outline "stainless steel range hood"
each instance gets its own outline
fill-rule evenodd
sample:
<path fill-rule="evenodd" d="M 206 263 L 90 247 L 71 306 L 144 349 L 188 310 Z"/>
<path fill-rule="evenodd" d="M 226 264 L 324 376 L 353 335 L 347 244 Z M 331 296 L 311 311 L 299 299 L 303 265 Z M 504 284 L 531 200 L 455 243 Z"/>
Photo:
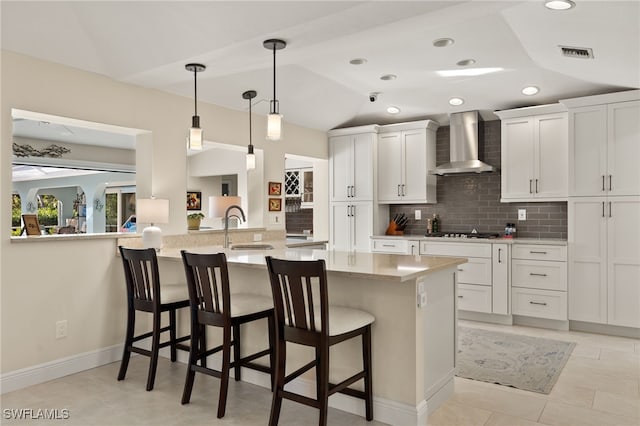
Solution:
<path fill-rule="evenodd" d="M 479 152 L 478 111 L 469 111 L 451 114 L 450 119 L 450 162 L 439 166 L 435 169 L 428 172 L 433 175 L 444 175 L 466 173 L 474 173 L 491 172 L 497 170 L 492 166 L 487 164 L 479 160 L 478 156 Z"/>

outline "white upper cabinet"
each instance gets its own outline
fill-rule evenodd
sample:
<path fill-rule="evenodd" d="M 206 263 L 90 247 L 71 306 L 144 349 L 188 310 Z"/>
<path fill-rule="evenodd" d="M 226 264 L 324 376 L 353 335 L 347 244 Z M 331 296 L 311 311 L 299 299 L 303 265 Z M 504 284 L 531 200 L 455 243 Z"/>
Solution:
<path fill-rule="evenodd" d="M 640 90 L 560 101 L 569 106 L 569 196 L 599 196 L 608 195 L 617 196 L 640 195 L 640 118 Z"/>
<path fill-rule="evenodd" d="M 561 201 L 567 199 L 568 191 L 568 142 L 567 113 L 561 110 L 565 108 L 560 105 L 548 105 L 550 106 L 535 107 L 495 112 L 501 119 L 502 136 L 501 179 L 501 202 L 517 201 Z"/>
<path fill-rule="evenodd" d="M 428 174 L 428 170 L 435 168 L 435 134 L 438 126 L 434 121 L 424 121 L 393 125 L 381 126 L 378 138 L 378 201 L 385 204 L 402 203 L 436 203 L 436 177 Z"/>
<path fill-rule="evenodd" d="M 330 151 L 330 201 L 354 201 L 373 200 L 374 188 L 374 149 L 377 126 L 366 126 L 365 128 L 347 129 L 330 132 L 330 141 L 329 145 Z M 348 130 L 358 131 L 362 133 L 348 134 L 339 134 Z M 369 130 L 367 133 L 362 130 Z"/>

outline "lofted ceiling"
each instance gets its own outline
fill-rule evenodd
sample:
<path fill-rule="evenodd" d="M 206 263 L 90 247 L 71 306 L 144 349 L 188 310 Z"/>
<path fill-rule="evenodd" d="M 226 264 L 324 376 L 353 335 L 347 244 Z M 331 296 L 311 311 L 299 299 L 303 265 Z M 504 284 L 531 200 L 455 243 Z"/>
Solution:
<path fill-rule="evenodd" d="M 566 11 L 552 11 L 544 7 L 543 1 L 479 1 L 129 1 L 125 2 L 29 1 L 1 1 L 2 48 L 99 74 L 121 81 L 193 98 L 193 74 L 185 71 L 184 64 L 197 61 L 206 65 L 208 70 L 198 75 L 198 100 L 244 111 L 247 103 L 240 94 L 249 89 L 257 90 L 254 112 L 268 114 L 268 101 L 272 96 L 272 52 L 261 46 L 264 39 L 281 38 L 287 42 L 287 48 L 277 52 L 277 95 L 284 120 L 306 127 L 323 130 L 361 124 L 380 124 L 428 118 L 447 124 L 449 113 L 479 109 L 484 119 L 495 119 L 494 110 L 549 103 L 565 98 L 640 88 L 640 1 L 575 0 L 576 7 Z M 501 67 L 498 72 L 477 76 L 442 77 L 437 71 Z M 559 45 L 593 49 L 593 59 L 563 57 Z M 531 84 L 541 89 L 535 96 L 524 96 L 520 90 Z M 435 47 L 432 42 L 445 36 L 455 41 L 447 47 Z M 454 96 L 464 99 L 464 104 L 453 108 L 447 101 Z M 399 107 L 400 113 L 392 115 L 384 111 L 389 104 Z M 363 65 L 351 65 L 350 59 L 367 58 Z M 458 66 L 459 60 L 474 59 L 474 65 Z M 397 79 L 385 81 L 379 77 L 393 73 Z M 375 102 L 368 101 L 371 92 L 380 92 Z"/>

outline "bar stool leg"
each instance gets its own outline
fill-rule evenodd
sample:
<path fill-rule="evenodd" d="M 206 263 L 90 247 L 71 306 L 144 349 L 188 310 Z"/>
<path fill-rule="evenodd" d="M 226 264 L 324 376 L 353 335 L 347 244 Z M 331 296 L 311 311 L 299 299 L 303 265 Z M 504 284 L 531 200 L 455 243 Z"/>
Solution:
<path fill-rule="evenodd" d="M 241 343 L 240 325 L 233 325 L 233 340 L 234 344 L 233 345 L 235 366 L 234 369 L 235 381 L 240 381 L 241 377 L 241 367 L 239 363 L 241 355 L 241 351 L 240 349 Z"/>
<path fill-rule="evenodd" d="M 170 346 L 170 352 L 171 362 L 175 362 L 177 358 L 177 354 L 176 341 L 177 337 L 176 332 L 176 309 L 169 309 L 169 320 Z"/>
<path fill-rule="evenodd" d="M 207 348 L 206 339 L 206 329 L 205 325 L 199 325 L 199 334 L 200 338 L 199 339 L 200 349 L 203 353 L 206 352 Z M 207 367 L 207 358 L 208 357 L 204 356 L 200 359 L 200 365 L 203 367 Z M 194 364 L 197 360 L 197 358 L 194 362 Z M 193 341 L 192 344 L 194 344 Z"/>
<path fill-rule="evenodd" d="M 321 344 L 321 347 L 316 347 L 316 365 L 317 397 L 319 405 L 319 426 L 326 426 L 327 424 L 328 405 L 329 369 L 329 349 L 328 344 Z"/>
<path fill-rule="evenodd" d="M 130 349 L 133 344 L 133 340 L 135 328 L 135 311 L 131 305 L 128 309 L 127 322 L 127 326 L 122 360 L 118 376 L 118 381 L 124 380 L 127 371 L 131 353 L 131 349 Z"/>
<path fill-rule="evenodd" d="M 373 420 L 372 372 L 371 373 L 372 368 L 371 335 L 371 326 L 369 325 L 362 336 L 363 368 L 365 372 L 364 383 L 366 418 L 369 421 Z"/>
<path fill-rule="evenodd" d="M 275 383 L 273 392 L 271 412 L 269 422 L 269 426 L 277 426 L 281 409 L 282 401 L 282 394 L 284 386 L 286 359 L 286 341 L 278 339 L 275 348 L 275 356 L 276 360 L 275 371 Z"/>
<path fill-rule="evenodd" d="M 199 346 L 201 339 L 200 334 L 202 330 L 202 326 L 192 324 L 192 330 L 190 344 L 189 359 L 187 369 L 187 371 L 181 404 L 185 404 L 189 403 L 193 387 L 195 376 L 195 371 L 191 366 L 196 365 L 198 357 L 202 351 L 206 351 L 206 347 Z"/>
<path fill-rule="evenodd" d="M 223 348 L 222 350 L 223 356 L 221 374 L 221 380 L 219 400 L 217 414 L 217 418 L 222 418 L 225 414 L 230 369 L 231 335 L 231 327 L 225 326 L 223 333 Z"/>
<path fill-rule="evenodd" d="M 276 346 L 275 333 L 275 318 L 273 314 L 268 317 L 268 325 L 269 347 L 270 375 L 271 383 L 271 391 L 273 392 L 275 388 L 276 375 L 275 373 L 276 367 L 275 344 Z"/>
<path fill-rule="evenodd" d="M 160 317 L 160 312 L 153 312 L 153 325 L 152 338 L 151 357 L 146 390 L 149 391 L 153 390 L 157 367 L 159 351 L 160 339 L 160 330 L 161 326 Z"/>

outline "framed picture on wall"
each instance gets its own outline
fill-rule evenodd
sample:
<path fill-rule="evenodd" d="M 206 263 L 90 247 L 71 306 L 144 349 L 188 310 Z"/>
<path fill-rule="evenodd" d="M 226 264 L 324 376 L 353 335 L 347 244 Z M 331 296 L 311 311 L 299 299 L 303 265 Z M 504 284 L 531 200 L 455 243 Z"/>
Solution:
<path fill-rule="evenodd" d="M 269 182 L 268 187 L 268 195 L 281 195 L 281 183 L 279 182 Z"/>
<path fill-rule="evenodd" d="M 201 192 L 192 191 L 188 191 L 187 194 L 187 210 L 201 210 L 201 199 L 202 195 Z"/>
<path fill-rule="evenodd" d="M 269 198 L 269 202 L 268 206 L 269 206 L 268 210 L 271 211 L 281 211 L 281 199 L 279 198 Z"/>
<path fill-rule="evenodd" d="M 24 224 L 24 228 L 23 228 L 28 236 L 33 235 L 40 235 L 41 233 L 38 218 L 36 214 L 23 214 L 22 217 Z"/>

